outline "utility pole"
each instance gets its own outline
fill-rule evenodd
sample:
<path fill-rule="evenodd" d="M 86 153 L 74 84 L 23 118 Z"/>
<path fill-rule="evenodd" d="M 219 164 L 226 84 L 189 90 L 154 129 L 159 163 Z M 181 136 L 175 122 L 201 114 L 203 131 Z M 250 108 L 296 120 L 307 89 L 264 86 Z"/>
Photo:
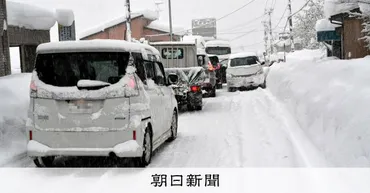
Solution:
<path fill-rule="evenodd" d="M 292 9 L 292 5 L 291 0 L 288 0 L 289 17 L 290 35 L 291 43 L 291 48 L 293 52 L 295 48 L 294 45 L 293 30 L 293 24 Z"/>
<path fill-rule="evenodd" d="M 173 39 L 173 33 L 172 29 L 173 31 L 172 26 L 172 11 L 171 0 L 168 0 L 169 10 L 169 19 L 170 33 L 170 40 L 172 43 Z"/>
<path fill-rule="evenodd" d="M 265 52 L 264 57 L 265 61 L 267 61 L 266 58 L 266 56 L 268 52 L 268 29 L 267 22 L 265 21 L 261 22 L 263 23 L 264 29 L 264 39 L 265 45 L 264 43 L 265 48 Z"/>
<path fill-rule="evenodd" d="M 126 0 L 126 15 L 127 13 L 126 18 L 126 39 L 129 43 L 130 42 L 132 41 L 131 22 L 131 13 L 130 4 L 130 0 Z"/>
<path fill-rule="evenodd" d="M 272 17 L 273 9 L 269 9 L 271 10 L 268 10 L 269 20 L 269 25 L 270 41 L 270 54 L 274 53 L 273 52 L 273 39 L 272 24 Z"/>

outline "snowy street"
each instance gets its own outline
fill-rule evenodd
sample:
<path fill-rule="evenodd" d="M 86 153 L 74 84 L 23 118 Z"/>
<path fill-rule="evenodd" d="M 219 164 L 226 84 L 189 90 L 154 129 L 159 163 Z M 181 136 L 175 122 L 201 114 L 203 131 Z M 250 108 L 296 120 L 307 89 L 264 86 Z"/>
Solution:
<path fill-rule="evenodd" d="M 204 110 L 199 112 L 186 112 L 181 114 L 179 118 L 179 133 L 178 137 L 174 142 L 165 144 L 158 150 L 154 156 L 150 167 L 292 167 L 325 166 L 319 155 L 312 152 L 314 148 L 310 145 L 307 139 L 299 135 L 299 129 L 294 118 L 285 111 L 268 90 L 259 89 L 251 91 L 228 93 L 225 88 L 222 90 L 218 90 L 218 96 L 215 98 L 210 98 L 204 99 Z M 34 167 L 33 162 L 26 157 L 21 155 L 11 160 L 4 166 L 11 167 Z"/>

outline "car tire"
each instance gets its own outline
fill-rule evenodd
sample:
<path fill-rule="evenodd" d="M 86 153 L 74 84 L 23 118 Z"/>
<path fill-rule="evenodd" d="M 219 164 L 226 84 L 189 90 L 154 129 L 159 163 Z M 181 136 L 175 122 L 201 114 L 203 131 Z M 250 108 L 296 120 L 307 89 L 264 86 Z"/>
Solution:
<path fill-rule="evenodd" d="M 52 166 L 54 166 L 53 162 L 54 164 L 55 157 L 51 156 L 49 157 L 39 157 L 33 160 L 35 165 L 40 168 L 54 167 Z"/>
<path fill-rule="evenodd" d="M 175 112 L 174 110 L 172 119 L 171 124 L 171 137 L 167 140 L 169 141 L 173 141 L 177 138 L 178 126 L 178 115 L 176 111 Z"/>
<path fill-rule="evenodd" d="M 145 167 L 149 165 L 151 161 L 153 152 L 153 148 L 152 135 L 151 131 L 148 127 L 145 131 L 143 143 L 143 148 L 144 148 L 142 157 L 138 158 L 137 159 L 137 163 L 138 167 Z"/>
<path fill-rule="evenodd" d="M 214 86 L 210 95 L 210 97 L 216 97 L 216 85 L 215 88 Z"/>
<path fill-rule="evenodd" d="M 198 106 L 196 106 L 195 110 L 200 111 L 202 110 L 202 105 Z"/>
<path fill-rule="evenodd" d="M 228 92 L 235 92 L 236 90 L 236 88 L 234 87 L 228 87 Z"/>
<path fill-rule="evenodd" d="M 190 111 L 194 111 L 194 107 L 192 105 L 188 104 L 187 106 L 187 110 Z"/>
<path fill-rule="evenodd" d="M 264 89 L 266 88 L 266 79 L 263 84 L 260 85 L 261 88 Z"/>

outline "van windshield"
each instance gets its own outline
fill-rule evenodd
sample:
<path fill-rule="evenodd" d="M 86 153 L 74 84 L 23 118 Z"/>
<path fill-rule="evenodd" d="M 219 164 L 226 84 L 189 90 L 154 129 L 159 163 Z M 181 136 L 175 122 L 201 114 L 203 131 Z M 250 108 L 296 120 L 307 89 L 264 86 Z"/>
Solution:
<path fill-rule="evenodd" d="M 231 48 L 229 47 L 207 47 L 206 49 L 206 53 L 212 55 L 226 55 L 231 54 Z"/>
<path fill-rule="evenodd" d="M 249 56 L 251 57 L 236 58 L 231 60 L 230 65 L 232 67 L 242 66 L 258 64 L 258 58 L 254 56 Z"/>
<path fill-rule="evenodd" d="M 90 80 L 106 82 L 112 84 L 116 83 L 125 75 L 125 71 L 129 60 L 129 53 L 123 52 L 112 53 L 104 52 L 98 52 L 96 53 L 62 53 L 42 54 L 38 54 L 35 67 L 40 80 L 46 84 L 47 84 L 59 87 L 66 87 L 77 86 L 78 80 Z"/>

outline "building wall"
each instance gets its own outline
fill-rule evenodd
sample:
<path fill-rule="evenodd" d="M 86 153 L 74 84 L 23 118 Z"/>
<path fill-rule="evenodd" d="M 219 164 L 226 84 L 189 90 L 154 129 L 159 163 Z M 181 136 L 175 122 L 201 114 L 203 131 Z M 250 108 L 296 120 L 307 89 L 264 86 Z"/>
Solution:
<path fill-rule="evenodd" d="M 343 43 L 344 58 L 346 59 L 357 58 L 361 58 L 366 56 L 370 54 L 370 51 L 364 46 L 366 45 L 364 41 L 359 39 L 364 36 L 361 32 L 363 28 L 362 24 L 363 20 L 358 19 L 354 18 L 346 18 L 343 23 L 344 28 L 343 33 L 343 39 L 344 45 Z"/>
<path fill-rule="evenodd" d="M 4 29 L 4 20 L 5 22 L 7 18 L 6 5 L 6 0 L 0 0 L 0 77 L 3 76 L 9 75 L 11 73 L 10 62 L 9 42 L 8 35 L 8 31 Z"/>
<path fill-rule="evenodd" d="M 132 19 L 131 28 L 132 26 L 131 32 L 132 30 L 132 38 L 139 40 L 140 38 L 144 38 L 149 39 L 148 35 L 154 35 L 166 33 L 156 30 L 154 30 L 146 28 L 145 27 L 149 25 L 151 21 L 148 20 L 143 17 L 138 17 L 140 18 L 136 18 Z M 121 23 L 121 24 L 114 26 L 96 34 L 84 38 L 80 38 L 83 40 L 102 39 L 108 39 L 125 40 L 126 38 L 126 23 Z M 150 42 L 151 41 L 153 42 L 160 41 L 167 41 L 171 40 L 169 35 L 167 36 L 162 36 L 150 37 Z M 174 40 L 175 39 L 179 40 L 181 38 L 178 36 L 174 36 Z"/>
<path fill-rule="evenodd" d="M 23 28 L 21 28 L 13 26 L 9 26 L 8 28 L 9 40 L 10 47 L 20 46 L 21 45 L 38 45 L 43 43 L 50 42 L 50 32 L 47 30 L 31 30 Z"/>
<path fill-rule="evenodd" d="M 158 36 L 151 36 L 149 35 L 154 35 L 163 34 L 164 32 L 159 31 L 146 28 L 144 30 L 144 34 L 145 38 L 151 42 L 168 41 L 170 41 L 170 35 Z M 173 37 L 174 41 L 179 41 L 180 39 L 180 37 L 175 35 Z"/>

